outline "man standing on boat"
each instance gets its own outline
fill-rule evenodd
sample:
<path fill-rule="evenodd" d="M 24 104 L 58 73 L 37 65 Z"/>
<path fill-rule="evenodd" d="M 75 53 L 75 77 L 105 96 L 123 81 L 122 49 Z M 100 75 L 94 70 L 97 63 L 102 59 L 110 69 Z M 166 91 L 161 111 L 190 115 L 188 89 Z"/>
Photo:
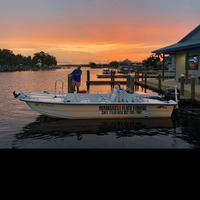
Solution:
<path fill-rule="evenodd" d="M 77 69 L 76 69 L 71 73 L 73 76 L 72 85 L 74 86 L 74 90 L 75 92 L 75 87 L 77 87 L 77 93 L 79 93 L 79 89 L 81 81 L 81 77 L 82 73 L 81 69 L 81 65 L 78 65 Z"/>

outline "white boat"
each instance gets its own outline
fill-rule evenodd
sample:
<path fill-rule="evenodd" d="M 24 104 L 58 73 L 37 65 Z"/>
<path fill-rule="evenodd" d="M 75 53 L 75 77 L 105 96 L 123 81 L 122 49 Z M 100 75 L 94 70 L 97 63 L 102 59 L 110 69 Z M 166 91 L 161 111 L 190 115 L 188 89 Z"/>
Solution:
<path fill-rule="evenodd" d="M 108 69 L 104 69 L 102 72 L 102 74 L 111 74 L 111 71 Z"/>
<path fill-rule="evenodd" d="M 79 119 L 111 119 L 132 118 L 142 118 L 171 117 L 174 108 L 177 104 L 177 102 L 173 100 L 164 100 L 161 96 L 153 94 L 139 93 L 129 94 L 124 89 L 119 86 L 114 88 L 113 92 L 109 92 L 105 94 L 93 93 L 62 93 L 56 93 L 56 88 L 54 93 L 44 92 L 27 93 L 21 92 L 19 93 L 13 92 L 14 96 L 20 100 L 27 103 L 33 110 L 44 115 L 56 118 Z"/>

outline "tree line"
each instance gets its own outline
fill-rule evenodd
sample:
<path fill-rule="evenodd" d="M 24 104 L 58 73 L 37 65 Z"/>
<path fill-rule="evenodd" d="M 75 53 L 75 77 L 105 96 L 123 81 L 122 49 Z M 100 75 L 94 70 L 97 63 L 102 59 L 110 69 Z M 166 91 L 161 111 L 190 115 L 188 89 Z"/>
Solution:
<path fill-rule="evenodd" d="M 156 70 L 161 68 L 160 67 L 157 63 L 161 61 L 162 57 L 163 58 L 161 54 L 151 54 L 150 56 L 142 61 L 144 66 L 148 69 L 151 68 Z"/>
<path fill-rule="evenodd" d="M 15 55 L 11 50 L 7 49 L 0 49 L 0 71 L 13 71 L 20 70 L 43 70 L 52 68 L 57 65 L 57 62 L 56 57 L 42 51 L 34 54 L 33 57 L 29 56 L 24 56 L 20 54 Z M 157 64 L 161 59 L 162 58 L 160 54 L 153 54 L 146 59 L 142 61 L 144 67 L 145 66 L 147 70 L 149 68 L 158 69 L 159 66 Z M 98 65 L 94 62 L 90 62 L 89 65 L 91 68 L 108 67 L 114 68 L 118 68 L 119 64 L 119 62 L 115 61 L 113 61 L 108 64 L 104 64 Z M 124 63 L 120 63 L 121 66 Z"/>
<path fill-rule="evenodd" d="M 54 56 L 44 52 L 43 51 L 35 53 L 33 56 L 34 57 L 28 56 L 27 57 L 20 54 L 15 55 L 11 50 L 7 49 L 0 49 L 0 68 L 1 70 L 5 69 L 24 68 L 30 69 L 31 68 L 49 68 L 57 65 L 57 61 L 55 56 L 54 58 Z"/>
<path fill-rule="evenodd" d="M 159 70 L 160 69 L 160 65 L 158 65 L 158 64 L 163 58 L 161 54 L 151 54 L 150 56 L 143 60 L 142 61 L 143 66 L 148 70 L 149 69 Z M 122 66 L 126 66 L 128 64 L 126 63 L 120 62 L 120 63 L 118 61 L 113 61 L 108 64 L 99 64 L 99 65 L 93 62 L 90 62 L 89 65 L 91 68 L 105 67 L 116 68 L 120 67 L 119 66 L 119 64 Z"/>

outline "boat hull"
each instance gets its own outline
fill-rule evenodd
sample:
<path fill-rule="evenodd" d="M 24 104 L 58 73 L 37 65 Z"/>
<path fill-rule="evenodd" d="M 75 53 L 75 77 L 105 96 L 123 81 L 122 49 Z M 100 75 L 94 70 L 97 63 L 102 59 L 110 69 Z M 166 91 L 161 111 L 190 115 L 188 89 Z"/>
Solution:
<path fill-rule="evenodd" d="M 77 119 L 107 119 L 107 118 L 111 119 L 120 118 L 120 119 L 127 118 L 158 118 L 171 117 L 174 108 L 174 104 L 117 104 L 64 104 L 48 103 L 40 102 L 36 102 L 26 101 L 27 104 L 34 110 L 44 115 L 56 118 Z"/>

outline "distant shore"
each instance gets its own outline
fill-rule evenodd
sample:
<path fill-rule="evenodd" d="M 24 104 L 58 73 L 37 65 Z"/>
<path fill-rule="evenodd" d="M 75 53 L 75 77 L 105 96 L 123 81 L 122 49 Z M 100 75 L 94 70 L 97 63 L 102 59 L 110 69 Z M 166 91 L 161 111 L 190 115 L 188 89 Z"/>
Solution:
<path fill-rule="evenodd" d="M 14 67 L 2 66 L 0 68 L 0 72 L 9 72 L 30 71 L 44 71 L 53 70 L 65 68 L 77 67 L 79 65 L 58 65 L 54 66 L 30 66 L 32 67 L 28 66 L 18 66 Z M 103 68 L 101 67 L 92 67 L 88 65 L 80 65 L 83 67 L 99 68 Z"/>
<path fill-rule="evenodd" d="M 0 72 L 10 72 L 25 71 L 40 71 L 51 70 L 55 70 L 61 68 L 60 66 L 30 66 L 32 67 L 28 66 L 22 66 L 10 67 L 4 66 L 0 68 Z"/>

